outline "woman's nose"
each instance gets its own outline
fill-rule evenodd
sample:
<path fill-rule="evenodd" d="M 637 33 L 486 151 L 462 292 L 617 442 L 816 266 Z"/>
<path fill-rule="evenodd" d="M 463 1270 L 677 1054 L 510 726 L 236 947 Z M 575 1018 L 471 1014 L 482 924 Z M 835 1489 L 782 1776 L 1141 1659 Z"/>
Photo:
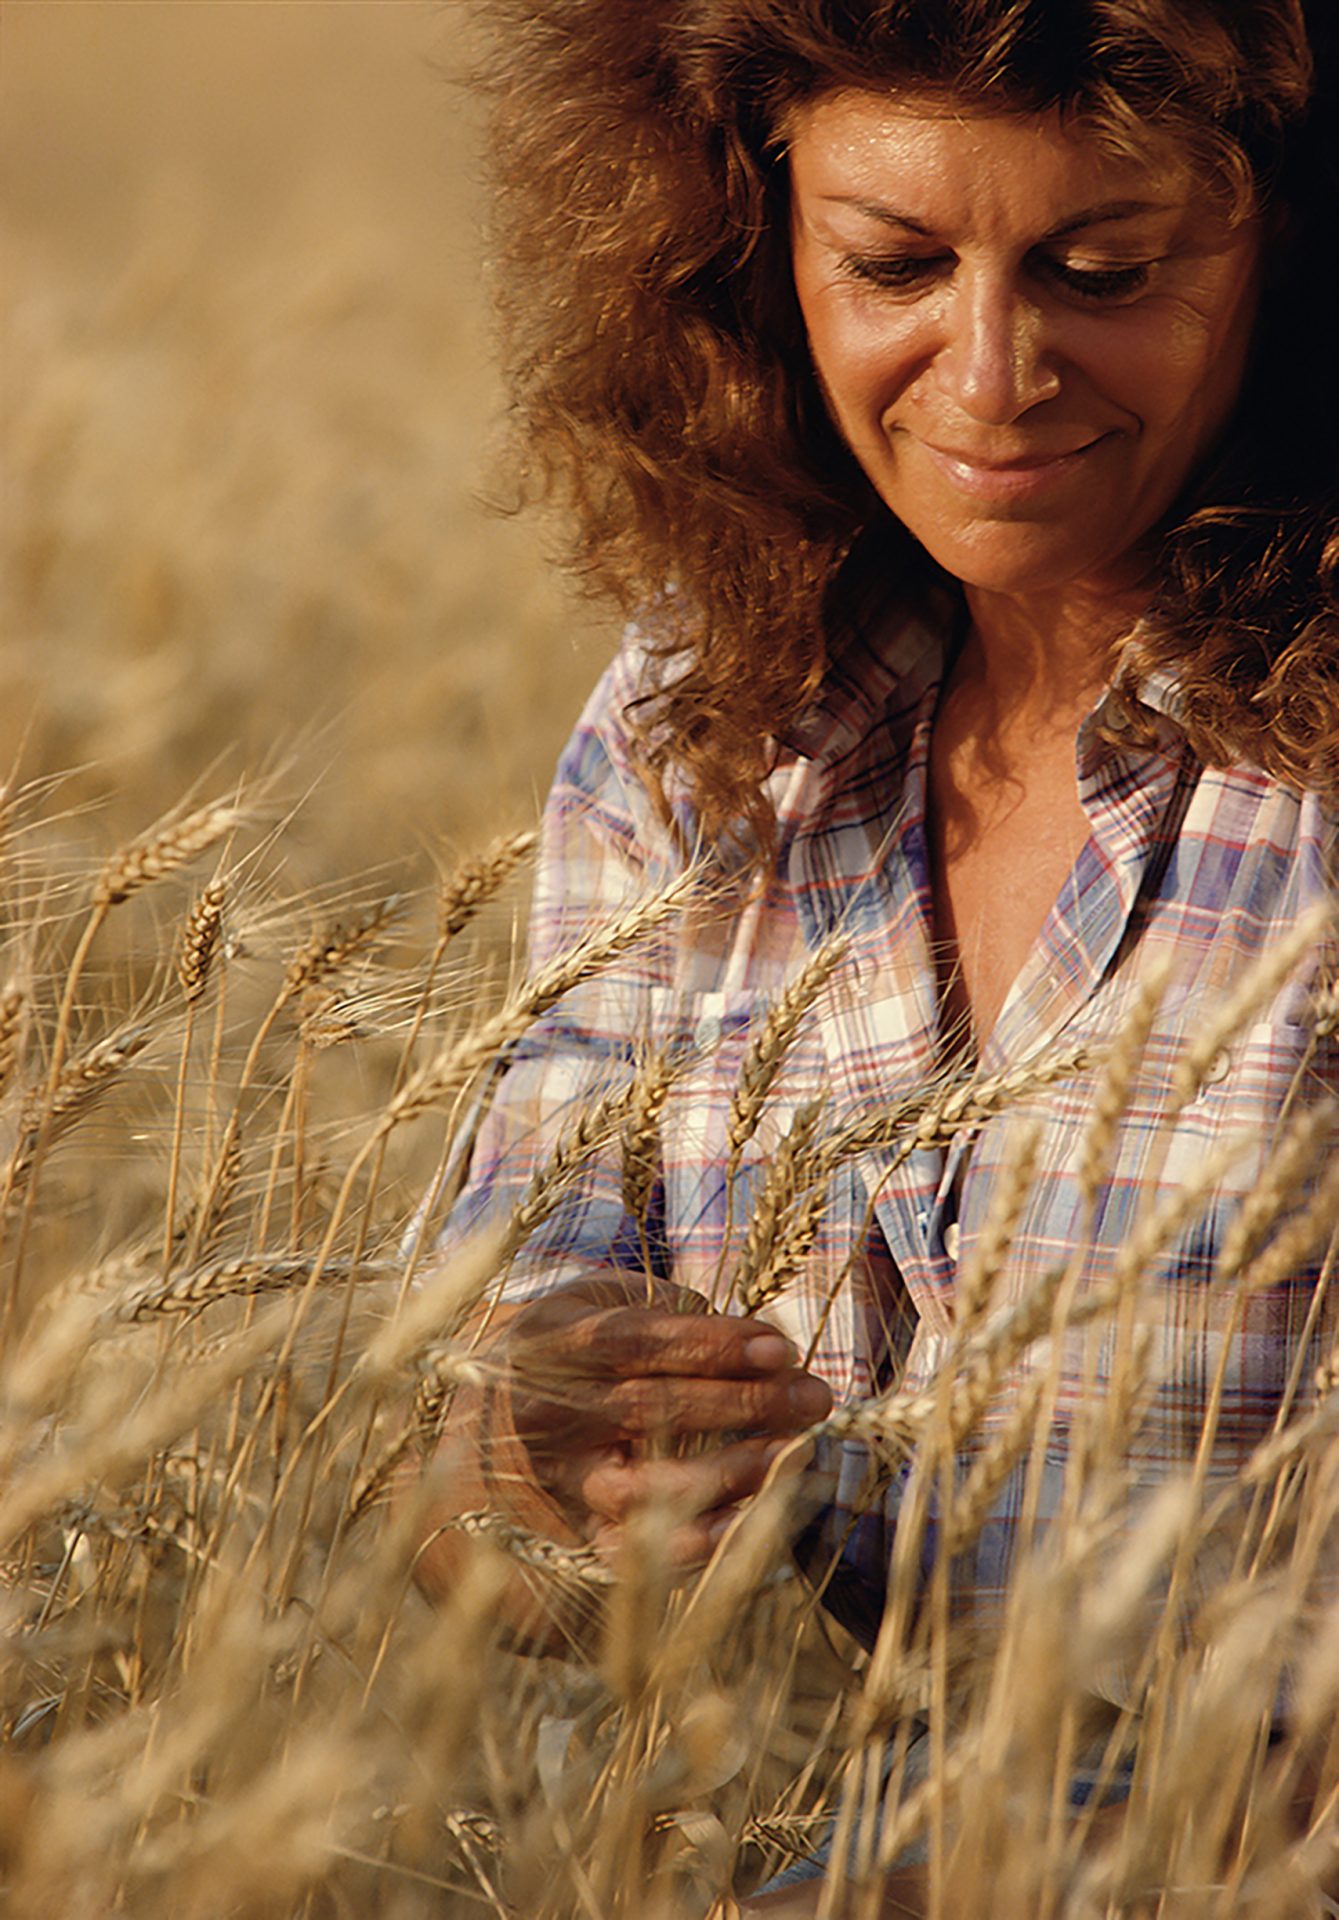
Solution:
<path fill-rule="evenodd" d="M 1000 426 L 1011 424 L 1038 403 L 1057 394 L 1061 381 L 1050 355 L 1044 314 L 1013 287 L 990 277 L 955 287 L 947 317 L 946 333 L 934 368 L 941 389 L 967 417 L 983 425 Z"/>

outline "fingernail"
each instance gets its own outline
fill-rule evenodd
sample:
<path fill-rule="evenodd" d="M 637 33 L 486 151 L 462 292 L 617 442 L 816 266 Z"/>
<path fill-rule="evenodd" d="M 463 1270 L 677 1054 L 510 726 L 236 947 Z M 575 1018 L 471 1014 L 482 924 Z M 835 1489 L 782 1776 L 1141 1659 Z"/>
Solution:
<path fill-rule="evenodd" d="M 779 1333 L 767 1333 L 753 1336 L 744 1346 L 744 1358 L 747 1365 L 759 1371 L 774 1371 L 793 1365 L 799 1356 L 791 1342 Z"/>
<path fill-rule="evenodd" d="M 789 1396 L 790 1406 L 797 1416 L 807 1420 L 817 1419 L 826 1414 L 831 1404 L 831 1396 L 827 1387 L 819 1380 L 806 1374 L 791 1386 Z"/>

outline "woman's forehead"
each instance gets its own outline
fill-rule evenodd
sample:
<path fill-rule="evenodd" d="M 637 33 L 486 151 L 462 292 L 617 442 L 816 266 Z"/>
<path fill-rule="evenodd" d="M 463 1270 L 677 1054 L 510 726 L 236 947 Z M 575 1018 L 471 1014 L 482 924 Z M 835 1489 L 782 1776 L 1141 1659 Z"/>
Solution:
<path fill-rule="evenodd" d="M 1037 113 L 1012 112 L 945 95 L 885 90 L 828 93 L 806 103 L 789 116 L 786 146 L 799 191 L 873 210 L 901 212 L 907 194 L 947 210 L 964 198 L 1054 226 L 1108 207 L 1161 209 L 1183 207 L 1200 186 L 1199 170 L 1183 145 L 1152 131 L 1128 149 L 1116 146 L 1080 119 L 1052 111 Z"/>

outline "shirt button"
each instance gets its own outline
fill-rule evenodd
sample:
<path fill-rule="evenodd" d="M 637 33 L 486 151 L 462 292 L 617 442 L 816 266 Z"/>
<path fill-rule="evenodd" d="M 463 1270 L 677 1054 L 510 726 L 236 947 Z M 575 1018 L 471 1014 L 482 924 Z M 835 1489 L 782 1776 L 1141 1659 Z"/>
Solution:
<path fill-rule="evenodd" d="M 960 1242 L 960 1230 L 957 1222 L 953 1222 L 946 1227 L 943 1238 L 946 1255 L 954 1262 L 958 1261 Z"/>
<path fill-rule="evenodd" d="M 1231 1059 L 1228 1050 L 1219 1048 L 1204 1074 L 1203 1085 L 1215 1085 L 1221 1083 L 1227 1076 L 1230 1069 Z"/>

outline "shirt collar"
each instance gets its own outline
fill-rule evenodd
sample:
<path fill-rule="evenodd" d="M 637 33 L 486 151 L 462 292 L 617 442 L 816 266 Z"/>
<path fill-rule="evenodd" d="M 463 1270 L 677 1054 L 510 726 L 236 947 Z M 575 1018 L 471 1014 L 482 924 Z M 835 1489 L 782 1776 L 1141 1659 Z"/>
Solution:
<path fill-rule="evenodd" d="M 823 765 L 837 761 L 870 732 L 894 702 L 902 708 L 918 706 L 928 687 L 942 679 L 949 649 L 963 612 L 960 600 L 949 589 L 937 588 L 927 603 L 916 611 L 886 603 L 859 624 L 829 665 L 810 707 L 776 737 L 785 754 Z M 1154 730 L 1164 751 L 1171 751 L 1182 741 L 1182 697 L 1174 676 L 1164 668 L 1137 674 L 1127 685 L 1138 703 L 1163 723 Z M 1106 687 L 1080 729 L 1085 735 L 1097 726 L 1116 735 L 1125 730 L 1120 714 L 1121 705 L 1130 695 Z M 1113 677 L 1120 679 L 1123 665 L 1137 659 L 1142 620 L 1123 645 Z"/>
<path fill-rule="evenodd" d="M 822 765 L 835 762 L 867 736 L 895 700 L 901 705 L 918 703 L 928 685 L 941 679 L 955 617 L 954 601 L 947 592 L 936 592 L 933 603 L 912 613 L 904 606 L 885 606 L 859 625 L 830 663 L 812 704 L 778 736 L 779 745 L 790 754 Z"/>

